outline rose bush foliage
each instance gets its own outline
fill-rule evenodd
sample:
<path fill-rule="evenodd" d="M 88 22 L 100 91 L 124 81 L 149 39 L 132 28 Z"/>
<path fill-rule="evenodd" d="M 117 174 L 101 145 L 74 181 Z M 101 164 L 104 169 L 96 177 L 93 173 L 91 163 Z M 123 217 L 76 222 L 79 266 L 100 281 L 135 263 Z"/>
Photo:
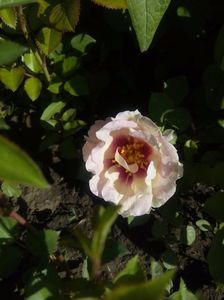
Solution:
<path fill-rule="evenodd" d="M 90 129 L 86 138 L 86 142 L 83 148 L 83 156 L 86 163 L 86 169 L 93 174 L 89 184 L 93 194 L 117 205 L 121 207 L 119 212 L 123 217 L 132 216 L 138 216 L 150 213 L 151 209 L 155 207 L 159 207 L 172 197 L 176 190 L 176 180 L 183 176 L 183 165 L 179 162 L 179 158 L 176 149 L 170 142 L 172 135 L 169 130 L 162 133 L 158 126 L 147 117 L 142 116 L 137 109 L 136 111 L 127 111 L 119 113 L 115 118 L 108 118 L 104 121 L 97 121 Z"/>

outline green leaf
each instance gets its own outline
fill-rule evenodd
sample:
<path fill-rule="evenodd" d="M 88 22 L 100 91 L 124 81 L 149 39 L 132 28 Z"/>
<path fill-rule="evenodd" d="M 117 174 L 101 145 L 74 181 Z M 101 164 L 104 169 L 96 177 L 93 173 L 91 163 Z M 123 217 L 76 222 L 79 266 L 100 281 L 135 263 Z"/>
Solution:
<path fill-rule="evenodd" d="M 0 8 L 3 8 L 15 6 L 26 4 L 33 3 L 37 1 L 35 0 L 1 0 L 0 3 Z"/>
<path fill-rule="evenodd" d="M 49 186 L 38 166 L 30 159 L 28 155 L 24 152 L 16 145 L 4 138 L 4 137 L 0 136 L 0 158 L 1 156 L 0 165 L 0 178 L 7 181 L 12 182 L 26 184 L 35 186 L 41 188 L 45 188 Z"/>
<path fill-rule="evenodd" d="M 215 219 L 219 221 L 224 221 L 224 192 L 222 192 L 220 191 L 214 195 L 208 198 L 208 199 L 205 204 L 203 210 Z"/>
<path fill-rule="evenodd" d="M 61 280 L 60 280 L 56 271 L 51 265 L 47 265 L 49 266 L 45 269 L 38 272 L 35 269 L 35 271 L 26 282 L 26 284 L 24 294 L 24 299 L 27 300 L 51 300 L 49 299 L 61 300 L 64 298 L 60 297 L 59 292 L 61 289 Z"/>
<path fill-rule="evenodd" d="M 89 94 L 89 90 L 87 82 L 85 78 L 85 77 L 78 75 L 74 76 L 70 79 L 71 80 L 66 81 L 64 85 L 64 89 L 69 93 L 74 96 L 82 96 L 87 95 Z"/>
<path fill-rule="evenodd" d="M 165 94 L 161 93 L 152 93 L 149 102 L 149 114 L 152 119 L 156 122 L 160 122 L 162 115 L 168 110 L 174 108 L 174 104 L 171 98 Z"/>
<path fill-rule="evenodd" d="M 50 84 L 47 89 L 52 93 L 55 94 L 59 94 L 60 90 L 60 88 L 62 85 L 63 84 L 60 78 L 56 76 L 52 76 L 52 79 Z"/>
<path fill-rule="evenodd" d="M 8 124 L 7 124 L 3 118 L 0 118 L 0 129 L 3 130 L 9 130 L 10 128 Z"/>
<path fill-rule="evenodd" d="M 125 255 L 130 254 L 130 253 L 124 245 L 117 241 L 116 240 L 108 239 L 106 242 L 102 257 L 102 263 L 104 264 L 116 259 L 116 258 L 121 257 Z"/>
<path fill-rule="evenodd" d="M 24 67 L 16 67 L 18 68 L 13 68 L 9 70 L 5 68 L 0 68 L 0 79 L 3 84 L 9 89 L 14 92 L 16 91 L 24 79 L 25 71 L 23 68 Z"/>
<path fill-rule="evenodd" d="M 9 217 L 1 217 L 0 215 L 0 245 L 3 245 L 14 242 L 17 237 L 18 237 L 20 233 L 20 229 L 17 222 L 13 219 Z"/>
<path fill-rule="evenodd" d="M 87 49 L 88 46 L 94 43 L 96 43 L 96 40 L 92 37 L 90 35 L 86 34 L 82 33 L 84 34 L 79 34 L 72 38 L 71 42 L 71 46 L 76 50 L 77 50 L 82 53 L 86 53 Z"/>
<path fill-rule="evenodd" d="M 191 125 L 192 120 L 190 112 L 187 109 L 180 107 L 179 108 L 171 109 L 167 111 L 162 115 L 161 119 L 162 123 L 169 125 L 167 126 L 172 126 L 174 129 L 185 130 Z"/>
<path fill-rule="evenodd" d="M 67 110 L 63 113 L 62 118 L 62 120 L 66 122 L 69 121 L 73 120 L 75 118 L 77 110 L 73 108 L 71 108 Z"/>
<path fill-rule="evenodd" d="M 117 274 L 113 281 L 116 285 L 121 284 L 129 284 L 134 283 L 141 282 L 146 280 L 146 277 L 141 267 L 140 262 L 138 255 L 137 255 L 130 259 L 122 271 Z"/>
<path fill-rule="evenodd" d="M 209 250 L 208 256 L 207 261 L 208 259 L 209 271 L 210 273 L 216 282 L 223 283 L 224 283 L 224 271 L 223 273 L 224 267 L 224 262 L 223 258 L 224 248 L 224 228 L 223 228 L 217 232 L 215 237 Z"/>
<path fill-rule="evenodd" d="M 29 78 L 25 81 L 24 88 L 27 94 L 32 101 L 34 101 L 39 98 L 42 88 L 42 83 L 39 78 L 32 77 L 30 78 Z"/>
<path fill-rule="evenodd" d="M 43 121 L 48 121 L 57 113 L 61 112 L 61 111 L 65 106 L 67 104 L 61 101 L 57 101 L 59 102 L 54 102 L 48 105 L 43 112 L 40 119 Z"/>
<path fill-rule="evenodd" d="M 42 67 L 41 66 L 37 60 L 35 55 L 31 50 L 29 53 L 25 53 L 23 57 L 25 65 L 33 72 L 36 73 L 40 73 L 42 71 Z"/>
<path fill-rule="evenodd" d="M 150 274 L 151 272 L 152 279 L 157 278 L 159 278 L 163 273 L 163 268 L 161 264 L 157 261 L 156 261 L 153 259 L 152 258 L 150 265 Z"/>
<path fill-rule="evenodd" d="M 100 259 L 102 255 L 107 237 L 108 234 L 117 216 L 118 207 L 114 206 L 110 206 L 105 209 L 101 206 L 97 216 L 94 223 L 94 232 L 92 240 L 91 248 L 92 256 L 95 260 L 95 258 Z"/>
<path fill-rule="evenodd" d="M 33 232 L 29 232 L 27 238 L 27 247 L 34 255 L 39 256 L 45 258 L 54 253 L 57 249 L 58 242 L 59 232 L 53 230 L 47 229 L 45 229 L 45 230 Z"/>
<path fill-rule="evenodd" d="M 182 228 L 181 235 L 181 242 L 189 246 L 192 245 L 196 238 L 196 232 L 193 226 L 189 225 L 186 225 L 188 226 Z"/>
<path fill-rule="evenodd" d="M 164 93 L 168 95 L 174 102 L 177 105 L 179 105 L 182 101 L 188 94 L 189 90 L 189 87 L 188 82 L 185 76 L 179 76 L 177 77 L 171 78 L 167 80 L 165 84 Z"/>
<path fill-rule="evenodd" d="M 80 0 L 63 0 L 65 1 L 56 4 L 51 7 L 50 17 L 49 19 L 56 29 L 60 31 L 67 32 L 74 31 L 77 24 L 79 20 L 80 8 Z"/>
<path fill-rule="evenodd" d="M 44 54 L 48 56 L 51 52 L 55 50 L 58 45 L 60 44 L 62 36 L 62 33 L 53 29 L 46 27 L 45 27 L 41 29 L 36 38 L 36 40 L 38 47 L 42 50 Z"/>
<path fill-rule="evenodd" d="M 177 16 L 180 17 L 190 18 L 191 16 L 191 14 L 187 7 L 181 6 L 180 5 L 177 9 Z"/>
<path fill-rule="evenodd" d="M 0 43 L 0 66 L 10 64 L 17 60 L 27 49 L 26 47 L 17 43 L 7 40 L 2 40 L 1 38 Z"/>
<path fill-rule="evenodd" d="M 6 245 L 8 246 L 3 246 L 1 247 L 0 256 L 0 278 L 6 278 L 13 274 L 18 267 L 22 259 L 23 254 L 21 249 L 17 246 L 13 245 Z"/>
<path fill-rule="evenodd" d="M 118 9 L 122 9 L 123 7 L 123 9 L 127 8 L 127 1 L 125 0 L 92 0 L 94 3 L 102 6 L 108 8 Z"/>
<path fill-rule="evenodd" d="M 17 24 L 17 19 L 16 10 L 13 8 L 4 8 L 6 9 L 1 9 L 0 12 L 0 17 L 5 24 L 11 28 L 15 29 Z"/>
<path fill-rule="evenodd" d="M 209 230 L 211 228 L 211 224 L 206 220 L 201 219 L 201 220 L 196 221 L 196 224 L 200 230 L 205 232 Z"/>
<path fill-rule="evenodd" d="M 188 290 L 182 278 L 181 277 L 179 288 L 179 290 L 171 295 L 169 298 L 169 300 L 198 300 L 198 299 L 194 294 L 189 291 Z"/>
<path fill-rule="evenodd" d="M 138 299 L 145 300 L 159 300 L 163 299 L 164 292 L 166 287 L 169 283 L 174 274 L 174 271 L 169 271 L 165 273 L 160 277 L 143 283 L 142 283 L 119 286 L 112 291 L 112 292 L 107 295 L 106 294 L 105 300 L 134 300 Z"/>
<path fill-rule="evenodd" d="M 61 72 L 63 76 L 70 76 L 78 66 L 78 58 L 74 56 L 68 56 L 70 57 L 66 57 L 63 61 L 62 64 L 62 68 Z"/>
<path fill-rule="evenodd" d="M 1 186 L 1 188 L 4 194 L 9 197 L 13 197 L 17 198 L 21 196 L 22 192 L 21 187 L 20 189 L 19 185 L 15 184 L 5 181 L 4 181 Z"/>
<path fill-rule="evenodd" d="M 127 0 L 128 8 L 131 18 L 133 26 L 135 30 L 140 48 L 142 52 L 146 51 L 150 45 L 161 20 L 170 3 L 170 0 Z"/>

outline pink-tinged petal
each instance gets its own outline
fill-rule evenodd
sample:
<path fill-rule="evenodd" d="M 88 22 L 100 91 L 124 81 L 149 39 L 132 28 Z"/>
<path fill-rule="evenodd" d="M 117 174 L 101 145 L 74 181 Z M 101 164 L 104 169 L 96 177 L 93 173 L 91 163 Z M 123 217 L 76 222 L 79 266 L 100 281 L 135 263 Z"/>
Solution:
<path fill-rule="evenodd" d="M 139 168 L 137 164 L 136 163 L 127 165 L 129 164 L 125 161 L 125 160 L 119 153 L 118 149 L 117 148 L 115 155 L 115 161 L 126 170 L 131 173 L 135 173 L 137 172 Z"/>
<path fill-rule="evenodd" d="M 120 203 L 122 205 L 119 213 L 124 217 L 133 216 L 139 216 L 150 213 L 152 205 L 152 194 L 151 189 L 149 189 L 142 192 L 143 193 L 134 194 L 134 195 L 130 197 L 124 196 L 124 197 Z"/>
<path fill-rule="evenodd" d="M 119 113 L 118 113 L 114 119 L 115 120 L 119 120 L 117 119 L 124 120 L 130 120 L 134 119 L 135 120 L 142 115 L 141 114 L 138 110 L 134 110 L 136 111 L 127 111 Z"/>
<path fill-rule="evenodd" d="M 156 175 L 157 172 L 156 171 L 155 165 L 153 161 L 151 161 L 148 167 L 147 171 L 147 175 L 145 179 L 146 184 L 150 183 L 151 184 L 152 179 L 154 179 Z"/>

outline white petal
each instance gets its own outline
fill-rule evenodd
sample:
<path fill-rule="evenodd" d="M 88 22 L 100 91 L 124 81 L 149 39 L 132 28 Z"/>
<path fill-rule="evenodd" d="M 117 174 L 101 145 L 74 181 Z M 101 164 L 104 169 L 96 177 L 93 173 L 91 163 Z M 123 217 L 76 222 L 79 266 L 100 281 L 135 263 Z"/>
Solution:
<path fill-rule="evenodd" d="M 137 172 L 139 168 L 137 164 L 136 163 L 128 165 L 128 164 L 125 160 L 119 153 L 118 149 L 117 148 L 115 155 L 115 159 L 117 163 L 128 171 L 132 173 L 136 173 Z"/>
<path fill-rule="evenodd" d="M 151 161 L 148 167 L 147 171 L 147 175 L 145 181 L 147 185 L 149 181 L 150 183 L 151 181 L 151 180 L 155 178 L 157 172 L 155 166 L 155 165 L 153 161 Z"/>

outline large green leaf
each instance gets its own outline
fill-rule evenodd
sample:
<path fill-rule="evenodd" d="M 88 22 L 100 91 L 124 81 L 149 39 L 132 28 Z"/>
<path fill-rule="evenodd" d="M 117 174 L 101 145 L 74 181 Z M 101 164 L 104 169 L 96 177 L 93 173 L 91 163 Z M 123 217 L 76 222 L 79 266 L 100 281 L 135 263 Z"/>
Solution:
<path fill-rule="evenodd" d="M 62 33 L 53 29 L 47 27 L 43 27 L 39 33 L 38 33 L 36 41 L 38 46 L 43 52 L 44 54 L 48 56 L 56 47 L 60 44 L 62 36 Z"/>
<path fill-rule="evenodd" d="M 1 9 L 0 12 L 0 17 L 4 23 L 5 24 L 10 27 L 15 29 L 17 24 L 17 17 L 15 8 L 4 8 L 6 9 Z"/>
<path fill-rule="evenodd" d="M 54 26 L 57 30 L 65 32 L 74 31 L 75 27 L 77 24 L 79 19 L 80 9 L 80 0 L 65 0 L 60 2 L 53 5 L 50 9 L 50 15 L 49 19 L 50 21 Z"/>
<path fill-rule="evenodd" d="M 135 30 L 140 48 L 142 52 L 146 51 L 150 45 L 161 20 L 170 3 L 170 0 L 127 0 L 128 8 L 131 18 L 133 26 Z"/>
<path fill-rule="evenodd" d="M 92 0 L 93 2 L 97 4 L 105 7 L 108 8 L 118 9 L 127 8 L 127 1 L 125 0 Z"/>
<path fill-rule="evenodd" d="M 155 279 L 154 280 L 136 284 L 132 284 L 120 286 L 112 291 L 112 292 L 105 297 L 105 300 L 134 300 L 138 299 L 145 300 L 159 300 L 164 299 L 163 297 L 165 290 L 166 286 L 168 285 L 174 274 L 174 271 L 168 271 L 160 277 Z"/>
<path fill-rule="evenodd" d="M 37 1 L 35 0 L 0 0 L 0 8 L 3 8 L 8 7 L 21 5 L 26 4 L 33 3 Z"/>
<path fill-rule="evenodd" d="M 25 81 L 24 88 L 27 94 L 32 101 L 35 101 L 40 95 L 42 88 L 42 83 L 39 78 L 32 77 L 30 78 L 29 78 Z"/>
<path fill-rule="evenodd" d="M 24 71 L 23 67 L 16 67 L 18 68 L 13 68 L 9 70 L 5 68 L 0 68 L 0 81 L 9 89 L 14 92 L 16 91 L 22 82 L 25 74 L 25 69 Z"/>
<path fill-rule="evenodd" d="M 0 165 L 0 178 L 7 181 L 12 182 L 25 184 L 32 185 L 37 187 L 44 188 L 48 186 L 48 184 L 45 179 L 42 173 L 36 164 L 32 161 L 28 155 L 24 152 L 16 145 L 9 141 L 4 137 L 0 136 L 0 158 L 1 156 Z"/>
<path fill-rule="evenodd" d="M 17 60 L 17 58 L 24 53 L 27 49 L 26 47 L 17 43 L 7 40 L 0 40 L 0 65 L 6 65 L 11 63 Z"/>

